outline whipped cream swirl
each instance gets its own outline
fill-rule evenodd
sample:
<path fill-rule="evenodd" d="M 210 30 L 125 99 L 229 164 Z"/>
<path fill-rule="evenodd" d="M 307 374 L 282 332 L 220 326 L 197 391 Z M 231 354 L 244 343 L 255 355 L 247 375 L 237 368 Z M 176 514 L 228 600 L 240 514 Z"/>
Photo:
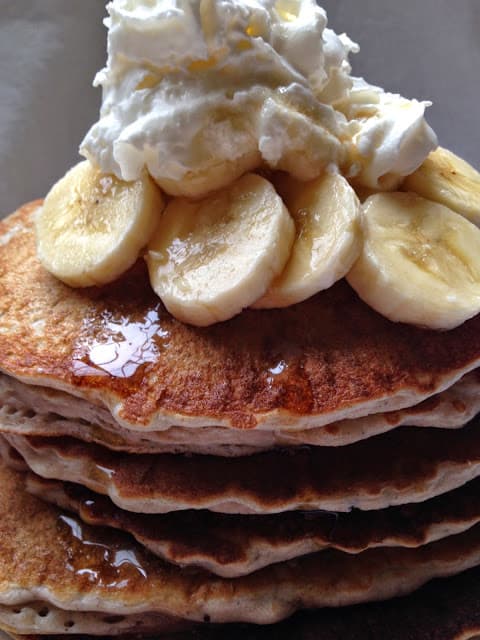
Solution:
<path fill-rule="evenodd" d="M 388 187 L 417 168 L 437 143 L 435 135 L 423 118 L 427 103 L 407 100 L 351 77 L 349 54 L 359 49 L 348 37 L 328 29 L 326 13 L 312 0 L 114 0 L 108 6 L 108 58 L 106 67 L 96 75 L 95 84 L 103 86 L 103 102 L 99 121 L 91 128 L 82 144 L 80 152 L 107 172 L 125 180 L 137 179 L 145 167 L 167 193 L 199 196 L 229 183 L 243 173 L 263 165 L 287 171 L 301 180 L 313 179 L 331 164 L 370 188 Z"/>

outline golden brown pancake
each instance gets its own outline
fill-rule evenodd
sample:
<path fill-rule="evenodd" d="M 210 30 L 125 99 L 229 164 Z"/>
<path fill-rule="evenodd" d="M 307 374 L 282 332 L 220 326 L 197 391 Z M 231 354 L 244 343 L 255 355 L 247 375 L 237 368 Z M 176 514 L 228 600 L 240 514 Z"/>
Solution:
<path fill-rule="evenodd" d="M 194 328 L 178 322 L 169 315 L 151 289 L 143 261 L 110 286 L 76 291 L 62 284 L 42 268 L 37 259 L 31 221 L 39 202 L 28 205 L 0 223 L 0 359 L 2 371 L 29 384 L 54 387 L 108 408 L 123 426 L 137 429 L 164 428 L 174 425 L 197 426 L 228 426 L 240 429 L 267 428 L 302 429 L 380 411 L 393 410 L 417 403 L 451 385 L 465 373 L 477 367 L 480 360 L 480 316 L 456 329 L 443 333 L 390 322 L 362 303 L 344 281 L 301 304 L 283 310 L 244 312 L 232 320 L 206 328 Z"/>
<path fill-rule="evenodd" d="M 354 606 L 342 609 L 326 609 L 316 612 L 302 612 L 281 623 L 267 626 L 237 625 L 203 625 L 190 632 L 161 635 L 162 640 L 352 640 L 471 640 L 478 640 L 480 631 L 480 570 L 474 569 L 454 578 L 433 581 L 412 595 L 385 602 Z M 65 640 L 68 636 L 61 635 L 49 636 L 12 636 L 13 640 Z M 140 640 L 135 636 L 120 636 L 115 637 L 127 640 Z M 158 640 L 160 636 L 154 635 L 144 640 Z M 88 640 L 86 636 L 77 636 L 77 640 Z"/>
<path fill-rule="evenodd" d="M 220 578 L 201 570 L 181 569 L 160 561 L 122 533 L 85 525 L 74 516 L 65 513 L 23 492 L 21 476 L 0 466 L 0 627 L 12 629 L 15 620 L 15 633 L 67 633 L 69 621 L 79 625 L 89 622 L 89 613 L 97 620 L 101 611 L 114 629 L 121 625 L 125 633 L 130 615 L 134 625 L 142 614 L 145 620 L 157 620 L 159 629 L 179 623 L 179 618 L 195 621 L 273 623 L 302 608 L 346 605 L 406 594 L 434 577 L 447 576 L 467 569 L 480 563 L 480 527 L 475 527 L 465 533 L 415 549 L 374 549 L 354 556 L 337 551 L 325 551 L 297 560 L 274 565 L 250 575 L 234 579 Z"/>
<path fill-rule="evenodd" d="M 147 455 L 120 453 L 70 438 L 34 438 L 6 435 L 0 436 L 19 452 L 31 469 L 40 476 L 82 484 L 92 490 L 109 496 L 118 507 L 134 512 L 157 513 L 190 509 L 206 509 L 222 513 L 244 513 L 270 514 L 298 509 L 305 510 L 320 509 L 345 512 L 353 508 L 372 510 L 414 502 L 420 502 L 459 487 L 480 475 L 480 451 L 479 418 L 460 430 L 446 430 L 406 427 L 345 447 L 336 448 L 306 447 L 293 450 L 272 451 L 244 457 L 224 458 L 211 456 Z"/>
<path fill-rule="evenodd" d="M 202 330 L 175 322 L 151 291 L 142 261 L 112 286 L 74 291 L 51 277 L 37 262 L 32 227 L 35 202 L 0 223 L 0 364 L 4 374 L 36 389 L 50 389 L 67 403 L 72 397 L 106 420 L 92 440 L 113 442 L 127 430 L 140 436 L 160 430 L 222 428 L 238 433 L 279 430 L 296 433 L 378 412 L 394 412 L 419 404 L 451 386 L 480 363 L 479 317 L 446 334 L 390 323 L 363 304 L 345 283 L 285 311 L 245 312 L 231 321 Z M 420 548 L 378 548 L 362 551 L 361 541 L 350 543 L 355 555 L 329 549 L 293 560 L 286 560 L 233 580 L 193 567 L 180 569 L 159 559 L 122 532 L 84 525 L 78 518 L 25 494 L 22 476 L 0 466 L 0 627 L 16 633 L 68 634 L 75 633 L 115 634 L 168 632 L 201 621 L 272 623 L 304 607 L 341 606 L 405 594 L 432 578 L 462 571 L 480 563 L 480 527 L 450 536 L 476 521 L 474 502 L 444 504 L 449 515 L 420 521 L 415 532 L 391 531 L 392 539 L 426 542 Z M 83 480 L 91 488 L 110 493 L 123 507 L 212 508 L 268 512 L 315 507 L 347 509 L 358 504 L 367 509 L 428 498 L 459 486 L 480 473 L 480 451 L 471 425 L 455 433 L 405 428 L 338 451 L 319 448 L 274 452 L 230 460 L 205 456 L 141 455 L 116 453 L 71 439 L 7 436 L 32 467 L 65 479 Z M 4 454 L 20 468 L 22 462 L 3 446 Z M 381 532 L 381 514 L 361 514 L 380 519 L 371 538 Z M 284 522 L 306 516 L 298 513 L 278 516 Z M 444 540 L 432 542 L 447 521 Z M 95 420 L 83 425 L 94 433 Z M 96 523 L 110 523 L 104 514 Z"/>
<path fill-rule="evenodd" d="M 210 625 L 191 633 L 182 633 L 168 636 L 168 640 L 354 640 L 471 640 L 480 638 L 480 569 L 474 569 L 454 578 L 433 581 L 412 595 L 385 602 L 362 605 L 340 609 L 331 609 L 314 612 L 302 612 L 281 623 L 270 626 L 254 627 L 250 625 Z"/>
<path fill-rule="evenodd" d="M 223 456 L 242 456 L 277 447 L 293 447 L 305 444 L 320 446 L 344 446 L 386 432 L 403 425 L 443 428 L 459 428 L 474 417 L 480 408 L 480 371 L 477 369 L 469 373 L 449 388 L 412 407 L 334 423 L 320 427 L 297 431 L 284 430 L 240 430 L 223 427 L 172 427 L 166 430 L 144 432 L 125 428 L 114 422 L 111 415 L 83 400 L 78 399 L 63 392 L 37 386 L 24 384 L 8 376 L 0 374 L 0 432 L 20 435 L 53 437 L 68 436 L 103 445 L 113 450 L 135 453 L 196 453 Z"/>
<path fill-rule="evenodd" d="M 139 543 L 156 555 L 181 566 L 198 566 L 223 577 L 234 577 L 247 574 L 271 564 L 330 548 L 352 553 L 359 553 L 369 548 L 385 546 L 417 547 L 465 531 L 480 522 L 480 478 L 461 488 L 425 502 L 371 512 L 353 511 L 347 514 L 322 511 L 312 512 L 292 512 L 271 516 L 244 516 L 216 514 L 206 511 L 177 512 L 160 515 L 134 514 L 118 508 L 108 498 L 87 490 L 79 485 L 43 479 L 31 473 L 25 476 L 27 491 L 60 507 L 77 513 L 85 523 L 98 526 L 108 526 L 131 533 Z"/>

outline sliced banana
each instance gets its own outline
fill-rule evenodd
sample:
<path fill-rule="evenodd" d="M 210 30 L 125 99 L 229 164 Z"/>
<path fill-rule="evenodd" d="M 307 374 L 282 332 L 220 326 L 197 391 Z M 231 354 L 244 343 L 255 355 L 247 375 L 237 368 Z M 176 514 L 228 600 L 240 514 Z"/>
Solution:
<path fill-rule="evenodd" d="M 436 151 L 432 152 L 417 171 L 405 179 L 403 189 L 416 193 L 428 199 L 441 203 L 465 217 L 475 224 L 480 227 L 480 173 L 465 161 L 446 149 L 439 147 Z"/>
<path fill-rule="evenodd" d="M 274 281 L 264 296 L 253 304 L 253 308 L 264 308 L 285 307 L 299 302 L 330 286 L 346 275 L 361 251 L 360 203 L 355 193 L 346 180 L 340 175 L 328 173 L 306 184 L 287 177 L 279 188 L 289 210 L 295 221 L 296 237 L 291 256 L 283 272 Z"/>
<path fill-rule="evenodd" d="M 437 329 L 452 329 L 480 311 L 480 230 L 467 220 L 444 206 L 425 199 L 412 193 L 393 193 L 372 195 L 365 203 L 363 217 L 364 245 L 362 253 L 347 277 L 348 282 L 366 303 L 391 320 Z"/>
<path fill-rule="evenodd" d="M 207 167 L 189 172 L 180 179 L 176 181 L 168 178 L 156 178 L 155 180 L 160 187 L 167 193 L 174 196 L 181 196 L 191 198 L 202 198 L 215 191 L 225 187 L 245 173 L 254 169 L 261 164 L 261 159 L 258 150 L 254 150 L 234 160 L 224 160 L 213 163 Z"/>
<path fill-rule="evenodd" d="M 75 166 L 60 180 L 50 190 L 36 219 L 37 254 L 44 267 L 59 279 L 73 287 L 85 287 L 104 284 L 113 281 L 135 262 L 141 249 L 147 244 L 164 207 L 161 191 L 147 174 L 135 182 L 124 182 L 113 176 L 103 174 L 88 161 L 83 161 Z"/>
<path fill-rule="evenodd" d="M 152 286 L 172 315 L 187 323 L 204 326 L 231 318 L 260 297 L 284 267 L 289 257 L 295 234 L 294 223 L 281 199 L 268 181 L 258 175 L 247 174 L 227 188 L 199 201 L 191 201 L 181 198 L 174 199 L 169 203 L 149 245 L 146 258 Z"/>

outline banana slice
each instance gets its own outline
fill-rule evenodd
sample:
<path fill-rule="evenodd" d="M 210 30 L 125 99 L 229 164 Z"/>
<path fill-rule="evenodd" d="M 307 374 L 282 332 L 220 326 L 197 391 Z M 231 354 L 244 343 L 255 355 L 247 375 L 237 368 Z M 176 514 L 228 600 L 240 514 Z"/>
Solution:
<path fill-rule="evenodd" d="M 452 329 L 480 311 L 480 230 L 467 220 L 444 206 L 424 199 L 412 193 L 375 194 L 364 205 L 363 225 L 364 229 L 364 247 L 360 257 L 347 276 L 348 282 L 364 301 L 389 319 L 435 329 Z"/>
<path fill-rule="evenodd" d="M 296 238 L 290 259 L 284 271 L 274 281 L 264 296 L 253 304 L 253 308 L 264 308 L 283 307 L 297 303 L 328 287 L 346 275 L 361 251 L 360 203 L 354 191 L 342 176 L 328 173 L 308 183 L 303 183 L 287 177 L 278 187 L 296 224 Z"/>
<path fill-rule="evenodd" d="M 44 267 L 59 279 L 73 287 L 85 287 L 104 284 L 113 281 L 135 262 L 141 249 L 146 245 L 154 230 L 164 206 L 162 195 L 159 189 L 147 174 L 135 182 L 123 182 L 113 176 L 103 174 L 88 161 L 83 161 L 75 166 L 50 190 L 36 219 L 37 254 Z"/>
<path fill-rule="evenodd" d="M 439 147 L 436 151 L 432 152 L 417 171 L 405 179 L 403 188 L 416 193 L 428 199 L 441 203 L 465 217 L 475 224 L 480 227 L 480 173 L 465 161 L 446 149 Z"/>
<path fill-rule="evenodd" d="M 264 293 L 272 281 L 283 269 L 289 257 L 295 234 L 294 223 L 282 201 L 270 183 L 259 175 L 247 174 L 229 187 L 200 201 L 190 201 L 180 198 L 171 200 L 148 247 L 147 262 L 152 286 L 172 315 L 185 322 L 199 326 L 204 326 L 233 317 Z"/>
<path fill-rule="evenodd" d="M 207 166 L 189 172 L 180 179 L 176 180 L 165 178 L 155 178 L 156 183 L 168 194 L 174 196 L 181 196 L 191 198 L 202 198 L 213 192 L 222 188 L 226 187 L 245 173 L 253 170 L 261 165 L 261 157 L 259 152 L 255 149 L 233 160 L 224 159 L 218 162 L 213 162 Z"/>

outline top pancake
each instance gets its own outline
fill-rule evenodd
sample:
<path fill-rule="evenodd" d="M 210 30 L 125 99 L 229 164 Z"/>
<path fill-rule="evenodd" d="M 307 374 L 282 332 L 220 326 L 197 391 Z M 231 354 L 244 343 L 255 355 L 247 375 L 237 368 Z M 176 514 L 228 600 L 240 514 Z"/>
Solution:
<path fill-rule="evenodd" d="M 0 224 L 0 361 L 4 372 L 27 383 L 54 387 L 108 408 L 122 426 L 138 429 L 162 429 L 173 425 L 196 426 L 220 425 L 238 428 L 303 429 L 381 411 L 410 406 L 454 383 L 462 374 L 478 366 L 480 359 L 480 319 L 479 315 L 456 330 L 441 333 L 390 322 L 363 304 L 344 282 L 296 306 L 276 311 L 246 311 L 232 320 L 206 328 L 189 327 L 171 318 L 151 289 L 142 260 L 116 283 L 101 288 L 71 289 L 43 270 L 36 257 L 32 218 L 39 202 L 25 206 Z"/>
<path fill-rule="evenodd" d="M 476 369 L 444 391 L 408 408 L 334 423 L 320 427 L 291 431 L 257 429 L 242 430 L 225 427 L 178 427 L 157 431 L 137 431 L 119 426 L 107 410 L 61 391 L 22 383 L 9 376 L 0 374 L 0 433 L 50 437 L 68 436 L 87 442 L 97 443 L 116 451 L 127 451 L 131 453 L 192 453 L 228 457 L 245 456 L 278 447 L 286 448 L 307 445 L 334 447 L 345 446 L 395 429 L 403 425 L 449 429 L 461 428 L 480 411 L 480 370 Z"/>

